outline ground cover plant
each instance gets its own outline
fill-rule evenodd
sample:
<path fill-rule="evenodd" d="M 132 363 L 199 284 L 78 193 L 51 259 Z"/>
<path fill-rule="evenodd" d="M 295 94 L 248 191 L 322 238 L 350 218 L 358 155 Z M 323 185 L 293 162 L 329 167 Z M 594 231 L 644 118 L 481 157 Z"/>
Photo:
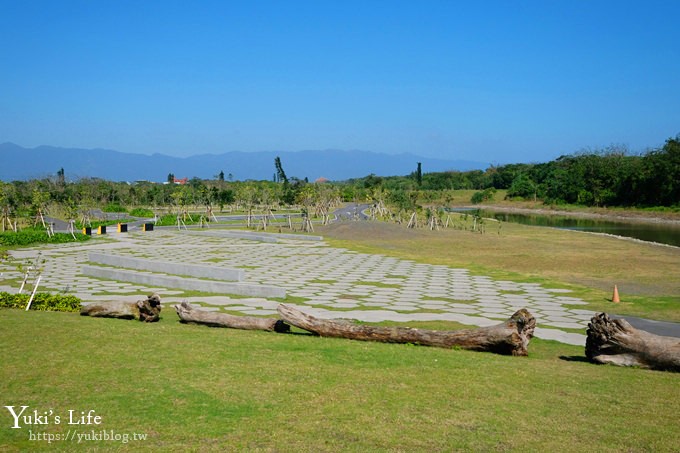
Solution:
<path fill-rule="evenodd" d="M 0 232 L 0 246 L 9 247 L 23 246 L 41 243 L 61 243 L 79 241 L 86 241 L 90 237 L 79 232 L 72 235 L 69 233 L 55 233 L 49 236 L 46 229 L 30 228 L 21 230 L 17 232 L 11 231 Z"/>
<path fill-rule="evenodd" d="M 72 312 L 79 312 L 82 300 L 72 295 L 54 294 L 40 292 L 35 294 L 30 307 L 31 310 Z M 25 309 L 30 299 L 30 294 L 12 294 L 5 292 L 0 292 L 0 308 L 10 308 Z"/>
<path fill-rule="evenodd" d="M 133 217 L 150 218 L 154 218 L 154 213 L 151 209 L 145 208 L 135 208 L 129 211 L 129 215 Z"/>

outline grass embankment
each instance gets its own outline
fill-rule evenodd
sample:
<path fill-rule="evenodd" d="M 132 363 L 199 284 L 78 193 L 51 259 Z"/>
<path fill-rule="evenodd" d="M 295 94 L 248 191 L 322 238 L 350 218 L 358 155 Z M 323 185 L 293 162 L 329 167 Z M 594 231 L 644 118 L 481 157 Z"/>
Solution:
<path fill-rule="evenodd" d="M 477 190 L 454 190 L 447 193 L 447 197 L 436 200 L 419 200 L 420 204 L 437 206 L 441 205 L 450 206 L 460 206 L 477 207 L 481 209 L 497 210 L 502 209 L 539 211 L 549 213 L 567 213 L 571 215 L 591 215 L 610 218 L 647 220 L 651 218 L 680 221 L 680 206 L 668 207 L 663 206 L 639 208 L 633 207 L 602 207 L 565 204 L 545 204 L 543 200 L 506 199 L 507 190 L 497 190 L 492 199 L 475 205 L 470 200 Z"/>
<path fill-rule="evenodd" d="M 573 294 L 590 303 L 590 309 L 680 322 L 680 253 L 677 248 L 649 244 L 593 234 L 508 223 L 503 223 L 500 229 L 493 223 L 488 224 L 485 235 L 452 228 L 433 232 L 427 229 L 410 230 L 398 225 L 374 222 L 344 222 L 317 229 L 332 245 L 368 253 L 379 253 L 420 262 L 466 268 L 472 272 L 515 281 L 538 282 L 550 287 L 567 287 L 573 290 Z M 623 302 L 615 305 L 610 302 L 614 285 L 617 285 Z"/>
<path fill-rule="evenodd" d="M 533 339 L 528 359 L 456 350 L 359 342 L 310 336 L 218 329 L 180 324 L 167 306 L 164 317 L 158 324 L 81 317 L 75 314 L 0 310 L 0 331 L 6 333 L 0 355 L 0 393 L 3 405 L 29 405 L 31 410 L 54 412 L 49 424 L 10 429 L 13 420 L 5 408 L 0 417 L 0 451 L 52 450 L 240 451 L 492 451 L 672 451 L 680 448 L 677 414 L 680 410 L 676 374 L 594 365 L 582 361 L 583 348 Z M 146 441 L 53 442 L 29 441 L 29 431 L 64 435 L 70 430 L 85 433 L 106 431 L 121 434 L 144 433 Z M 92 410 L 102 418 L 100 425 L 67 425 L 69 409 L 78 414 Z M 62 423 L 56 426 L 53 415 L 61 415 Z"/>

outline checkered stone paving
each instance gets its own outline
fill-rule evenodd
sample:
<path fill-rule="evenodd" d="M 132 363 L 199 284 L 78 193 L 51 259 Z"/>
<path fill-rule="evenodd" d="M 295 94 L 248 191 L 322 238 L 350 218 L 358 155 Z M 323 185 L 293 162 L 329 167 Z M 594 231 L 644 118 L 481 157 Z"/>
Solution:
<path fill-rule="evenodd" d="M 527 308 L 537 320 L 536 336 L 572 344 L 584 345 L 586 335 L 563 330 L 584 330 L 594 313 L 573 307 L 586 304 L 583 300 L 568 296 L 569 290 L 561 288 L 546 288 L 536 283 L 520 283 L 472 274 L 466 269 L 426 264 L 379 255 L 361 253 L 329 246 L 325 242 L 284 239 L 262 242 L 236 237 L 226 237 L 166 229 L 157 229 L 152 232 L 115 233 L 80 244 L 51 245 L 11 251 L 15 260 L 25 262 L 40 254 L 45 260 L 40 289 L 73 294 L 86 301 L 105 300 L 135 300 L 152 291 L 159 292 L 166 304 L 186 300 L 207 309 L 254 315 L 274 315 L 278 301 L 223 295 L 182 297 L 185 292 L 172 288 L 154 287 L 84 276 L 80 270 L 88 261 L 88 253 L 95 252 L 158 261 L 214 266 L 245 271 L 244 283 L 283 287 L 297 307 L 310 314 L 328 319 L 341 318 L 372 322 L 442 320 L 477 326 L 497 324 L 521 308 Z M 15 286 L 21 283 L 22 275 L 7 262 L 0 266 L 0 290 L 17 291 L 1 281 L 11 281 Z"/>

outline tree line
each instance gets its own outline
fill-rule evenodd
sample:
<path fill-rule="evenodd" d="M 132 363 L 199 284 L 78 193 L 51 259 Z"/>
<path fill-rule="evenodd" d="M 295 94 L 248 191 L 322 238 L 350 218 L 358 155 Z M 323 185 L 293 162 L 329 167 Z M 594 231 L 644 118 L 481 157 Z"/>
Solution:
<path fill-rule="evenodd" d="M 371 189 L 378 187 L 389 192 L 393 198 L 402 199 L 415 190 L 420 192 L 419 199 L 446 199 L 446 191 L 464 189 L 480 191 L 481 197 L 488 196 L 495 190 L 507 189 L 507 198 L 541 200 L 547 204 L 573 204 L 587 206 L 652 207 L 670 207 L 680 205 L 680 135 L 667 140 L 664 146 L 641 155 L 630 155 L 625 148 L 613 146 L 605 149 L 565 155 L 546 163 L 526 163 L 492 166 L 486 170 L 440 172 L 420 174 L 420 167 L 409 176 L 381 177 L 373 175 L 350 181 L 356 187 Z M 443 194 L 438 196 L 432 192 Z"/>
<path fill-rule="evenodd" d="M 423 204 L 437 203 L 446 205 L 452 198 L 451 191 L 461 189 L 477 190 L 475 202 L 491 197 L 495 190 L 506 189 L 508 198 L 540 200 L 550 204 L 574 204 L 588 206 L 678 207 L 680 203 L 680 135 L 667 140 L 662 147 L 640 155 L 631 155 L 624 149 L 616 147 L 567 155 L 546 163 L 511 164 L 491 167 L 486 170 L 423 173 L 420 163 L 411 175 L 382 177 L 374 175 L 338 182 L 313 183 L 286 175 L 279 157 L 274 162 L 276 174 L 273 181 L 226 181 L 222 171 L 212 181 L 193 177 L 184 184 L 160 184 L 148 182 L 129 183 L 90 178 L 68 181 L 63 168 L 58 170 L 55 176 L 27 181 L 0 182 L 0 213 L 4 217 L 31 217 L 40 209 L 50 205 L 60 205 L 64 216 L 75 217 L 79 211 L 97 208 L 113 211 L 127 207 L 169 208 L 190 205 L 205 205 L 223 208 L 233 204 L 244 206 L 266 205 L 271 207 L 309 204 L 319 198 L 359 202 L 387 203 L 403 211 L 415 209 Z"/>
<path fill-rule="evenodd" d="M 538 198 L 550 203 L 567 203 L 591 206 L 677 206 L 680 202 L 680 135 L 675 138 L 668 139 L 663 147 L 640 156 L 627 155 L 622 149 L 612 148 L 594 152 L 565 156 L 544 164 L 510 165 L 500 169 L 494 175 L 493 187 L 507 189 L 508 197 Z"/>
<path fill-rule="evenodd" d="M 189 209 L 203 209 L 208 208 L 222 210 L 226 207 L 248 211 L 259 208 L 275 209 L 289 205 L 309 206 L 321 200 L 340 199 L 336 186 L 312 184 L 296 178 L 286 178 L 283 182 L 265 181 L 225 181 L 221 178 L 206 180 L 194 177 L 184 184 L 141 182 L 131 183 L 110 181 L 97 178 L 82 178 L 75 181 L 65 181 L 63 168 L 53 177 L 24 181 L 0 182 L 0 218 L 4 221 L 23 219 L 24 226 L 39 214 L 49 214 L 66 219 L 78 219 L 86 212 L 88 216 L 98 209 L 107 212 L 127 212 L 142 207 L 160 214 Z M 10 228 L 3 223 L 1 230 Z"/>

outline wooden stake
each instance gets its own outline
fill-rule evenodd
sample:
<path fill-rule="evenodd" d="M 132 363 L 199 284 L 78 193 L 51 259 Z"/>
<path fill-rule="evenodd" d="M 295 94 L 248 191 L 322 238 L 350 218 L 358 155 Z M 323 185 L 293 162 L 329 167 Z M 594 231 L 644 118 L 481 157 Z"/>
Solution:
<path fill-rule="evenodd" d="M 35 295 L 41 279 L 41 275 L 39 275 L 37 280 L 33 289 L 33 291 L 27 305 L 26 310 L 27 311 L 29 310 Z"/>
<path fill-rule="evenodd" d="M 407 228 L 417 228 L 417 214 L 418 213 L 414 212 L 411 217 L 407 226 Z"/>

